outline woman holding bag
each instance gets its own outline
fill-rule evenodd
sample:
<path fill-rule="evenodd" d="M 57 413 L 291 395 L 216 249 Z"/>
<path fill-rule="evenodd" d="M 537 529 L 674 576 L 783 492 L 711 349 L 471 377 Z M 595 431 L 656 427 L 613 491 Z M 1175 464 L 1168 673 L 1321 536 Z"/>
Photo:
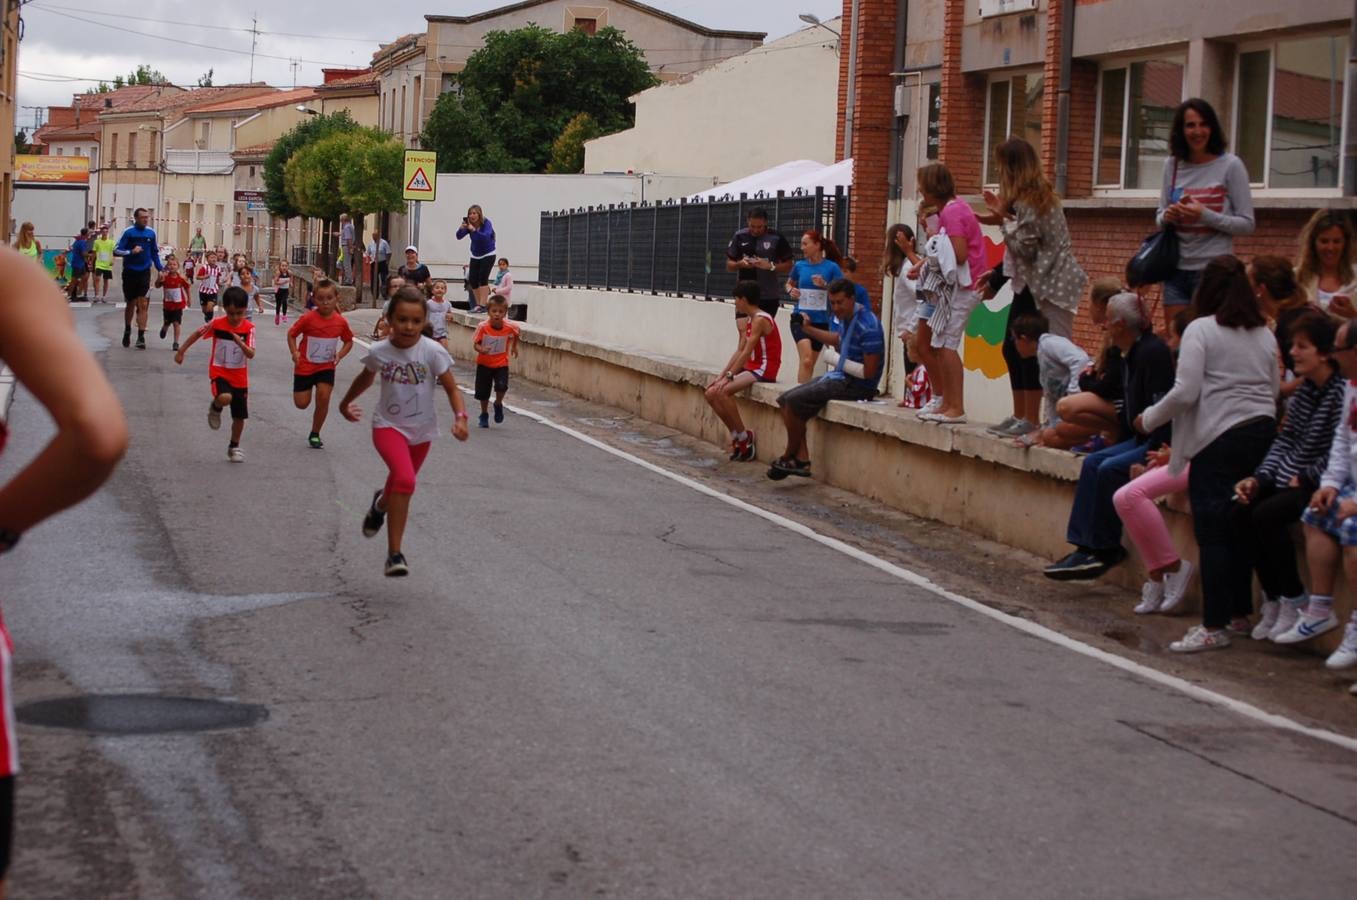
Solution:
<path fill-rule="evenodd" d="M 1175 112 L 1170 135 L 1170 157 L 1165 163 L 1161 193 L 1156 219 L 1158 226 L 1174 226 L 1178 240 L 1178 268 L 1163 281 L 1163 302 L 1168 319 L 1190 302 L 1204 268 L 1212 258 L 1233 254 L 1233 236 L 1252 234 L 1255 226 L 1248 172 L 1240 158 L 1225 151 L 1225 136 L 1213 107 L 1201 98 L 1185 100 Z"/>

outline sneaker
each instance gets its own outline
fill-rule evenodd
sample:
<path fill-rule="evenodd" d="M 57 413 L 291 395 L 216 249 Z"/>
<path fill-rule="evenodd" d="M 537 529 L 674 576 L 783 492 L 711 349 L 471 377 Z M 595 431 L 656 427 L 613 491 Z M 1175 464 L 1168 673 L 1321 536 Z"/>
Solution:
<path fill-rule="evenodd" d="M 1183 638 L 1170 644 L 1169 648 L 1172 652 L 1181 653 L 1192 653 L 1210 650 L 1221 649 L 1230 646 L 1231 641 L 1228 632 L 1224 629 L 1214 631 L 1200 625 L 1192 627 Z"/>
<path fill-rule="evenodd" d="M 1268 634 L 1267 639 L 1276 642 L 1279 637 L 1289 631 L 1296 623 L 1300 615 L 1300 606 L 1283 601 L 1279 603 L 1276 619 L 1272 628 Z"/>
<path fill-rule="evenodd" d="M 1157 612 L 1165 592 L 1164 582 L 1146 581 L 1142 586 L 1141 602 L 1134 607 L 1133 612 L 1138 615 L 1145 615 Z"/>
<path fill-rule="evenodd" d="M 1337 616 L 1330 610 L 1326 616 L 1313 616 L 1307 613 L 1301 613 L 1292 628 L 1272 640 L 1276 643 L 1286 645 L 1301 643 L 1339 627 L 1340 622 Z"/>
<path fill-rule="evenodd" d="M 478 425 L 482 428 L 489 428 L 489 417 L 488 413 L 481 413 L 478 418 Z"/>
<path fill-rule="evenodd" d="M 755 434 L 753 430 L 749 430 L 747 439 L 743 444 L 742 452 L 739 461 L 752 461 L 756 459 L 757 453 Z"/>
<path fill-rule="evenodd" d="M 1032 433 L 1038 430 L 1039 426 L 1031 422 L 1024 419 L 1018 419 L 1007 431 L 1003 433 L 1004 436 L 1019 437 Z"/>
<path fill-rule="evenodd" d="M 1260 641 L 1267 640 L 1278 618 L 1280 603 L 1274 600 L 1264 600 L 1261 607 L 1261 617 L 1251 633 L 1251 639 Z"/>
<path fill-rule="evenodd" d="M 286 314 L 282 316 L 282 324 L 288 324 L 289 319 L 287 314 L 286 316 Z"/>
<path fill-rule="evenodd" d="M 504 419 L 504 409 L 502 403 L 497 402 L 493 404 L 493 413 L 494 421 L 497 425 L 503 423 Z"/>
<path fill-rule="evenodd" d="M 324 445 L 319 435 L 317 434 L 311 434 L 308 438 L 308 444 L 313 449 L 322 449 Z"/>
<path fill-rule="evenodd" d="M 1096 555 L 1082 549 L 1077 549 L 1059 561 L 1048 566 L 1042 571 L 1045 576 L 1054 580 L 1085 580 L 1097 578 L 1111 567 Z"/>
<path fill-rule="evenodd" d="M 144 335 L 139 335 L 137 339 L 135 344 L 135 348 L 139 350 L 146 350 L 147 348 Z"/>
<path fill-rule="evenodd" d="M 935 396 L 922 407 L 918 410 L 920 417 L 926 414 L 934 414 L 942 407 L 943 399 L 941 396 Z"/>
<path fill-rule="evenodd" d="M 743 442 L 736 440 L 732 440 L 730 447 L 730 452 L 728 458 L 731 462 L 741 461 L 743 457 Z"/>
<path fill-rule="evenodd" d="M 365 515 L 362 526 L 362 532 L 364 536 L 370 538 L 376 535 L 384 525 L 385 511 L 378 509 L 376 505 L 383 493 L 380 489 L 374 493 L 369 509 Z"/>
<path fill-rule="evenodd" d="M 168 331 L 169 325 L 164 323 L 159 331 L 159 337 L 161 340 L 165 339 Z"/>
<path fill-rule="evenodd" d="M 179 342 L 175 341 L 172 345 L 172 351 L 177 352 L 180 348 Z"/>
<path fill-rule="evenodd" d="M 129 348 L 131 344 L 131 332 L 129 327 L 124 332 L 122 340 L 122 346 L 125 348 Z"/>
<path fill-rule="evenodd" d="M 1085 443 L 1072 448 L 1072 453 L 1084 455 L 1098 452 L 1106 448 L 1107 444 L 1106 441 L 1101 434 L 1097 434 Z"/>
<path fill-rule="evenodd" d="M 1344 639 L 1340 645 L 1326 660 L 1325 664 L 1327 669 L 1336 670 L 1347 668 L 1357 664 L 1357 622 L 1349 622 L 1346 626 Z"/>
<path fill-rule="evenodd" d="M 987 432 L 998 435 L 1006 435 L 1009 429 L 1013 427 L 1017 422 L 1021 421 L 1018 417 L 1010 415 L 996 425 L 991 426 L 986 429 Z"/>
<path fill-rule="evenodd" d="M 209 410 L 207 416 L 207 423 L 212 430 L 219 430 L 222 422 L 222 409 L 213 402 L 209 404 Z"/>
<path fill-rule="evenodd" d="M 1195 571 L 1195 565 L 1187 560 L 1181 560 L 1179 569 L 1175 572 L 1169 572 L 1164 574 L 1165 594 L 1158 613 L 1172 615 L 1181 612 L 1183 601 Z"/>
<path fill-rule="evenodd" d="M 398 552 L 389 556 L 386 561 L 384 574 L 389 577 L 394 577 L 405 576 L 409 574 L 409 569 L 408 564 L 403 554 Z"/>
<path fill-rule="evenodd" d="M 1250 635 L 1252 630 L 1250 622 L 1247 617 L 1240 616 L 1233 618 L 1227 626 L 1227 630 L 1233 635 L 1243 636 Z"/>
<path fill-rule="evenodd" d="M 227 457 L 230 462 L 235 463 L 243 463 L 245 460 L 245 456 L 242 449 L 237 446 L 227 448 Z"/>
<path fill-rule="evenodd" d="M 275 315 L 275 326 L 277 326 L 281 325 L 281 316 L 277 315 Z"/>

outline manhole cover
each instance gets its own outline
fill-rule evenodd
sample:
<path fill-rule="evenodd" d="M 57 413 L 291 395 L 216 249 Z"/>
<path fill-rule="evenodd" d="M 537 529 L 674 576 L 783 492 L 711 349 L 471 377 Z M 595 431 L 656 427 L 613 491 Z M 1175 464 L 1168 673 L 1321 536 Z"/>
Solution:
<path fill-rule="evenodd" d="M 269 714 L 265 706 L 212 700 L 144 694 L 114 694 L 71 697 L 27 703 L 15 710 L 18 720 L 25 724 L 82 731 L 100 734 L 126 735 L 205 731 L 246 727 L 264 721 Z"/>

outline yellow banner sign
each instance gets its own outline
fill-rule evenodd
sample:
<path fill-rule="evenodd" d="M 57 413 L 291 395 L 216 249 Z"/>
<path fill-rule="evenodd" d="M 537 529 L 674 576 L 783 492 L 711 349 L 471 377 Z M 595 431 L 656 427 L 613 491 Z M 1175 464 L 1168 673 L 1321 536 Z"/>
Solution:
<path fill-rule="evenodd" d="M 48 184 L 87 185 L 89 181 L 89 166 L 90 160 L 86 157 L 60 157 L 45 155 L 33 155 L 19 154 L 14 157 L 15 161 L 15 184 Z"/>
<path fill-rule="evenodd" d="M 435 151 L 413 150 L 406 150 L 404 154 L 403 191 L 403 199 L 410 201 L 434 201 L 436 197 L 436 167 L 437 155 Z"/>

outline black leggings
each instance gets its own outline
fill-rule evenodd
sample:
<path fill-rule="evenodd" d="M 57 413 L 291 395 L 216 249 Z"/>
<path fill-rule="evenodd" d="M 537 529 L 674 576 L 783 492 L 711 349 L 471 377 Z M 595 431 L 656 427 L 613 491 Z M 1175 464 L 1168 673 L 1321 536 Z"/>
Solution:
<path fill-rule="evenodd" d="M 1231 516 L 1231 525 L 1239 542 L 1251 547 L 1253 567 L 1265 594 L 1271 599 L 1303 596 L 1304 590 L 1297 564 L 1297 549 L 1291 531 L 1308 505 L 1313 492 L 1307 488 L 1275 488 L 1261 483 L 1254 500 L 1248 505 L 1235 504 Z M 1248 601 L 1251 612 L 1252 597 Z"/>
<path fill-rule="evenodd" d="M 1009 328 L 1018 316 L 1037 312 L 1037 304 L 1029 289 L 1025 288 L 1020 292 L 1015 294 L 1008 315 L 1002 347 L 1002 354 L 1008 369 L 1011 391 L 1040 391 L 1042 387 L 1040 381 L 1039 363 L 1036 357 L 1024 358 L 1019 355 Z"/>
<path fill-rule="evenodd" d="M 5 880 L 10 864 L 12 851 L 14 816 L 14 776 L 0 777 L 0 881 Z"/>
<path fill-rule="evenodd" d="M 275 290 L 276 308 L 276 315 L 282 316 L 287 314 L 288 310 L 288 302 L 289 290 L 285 288 Z"/>

